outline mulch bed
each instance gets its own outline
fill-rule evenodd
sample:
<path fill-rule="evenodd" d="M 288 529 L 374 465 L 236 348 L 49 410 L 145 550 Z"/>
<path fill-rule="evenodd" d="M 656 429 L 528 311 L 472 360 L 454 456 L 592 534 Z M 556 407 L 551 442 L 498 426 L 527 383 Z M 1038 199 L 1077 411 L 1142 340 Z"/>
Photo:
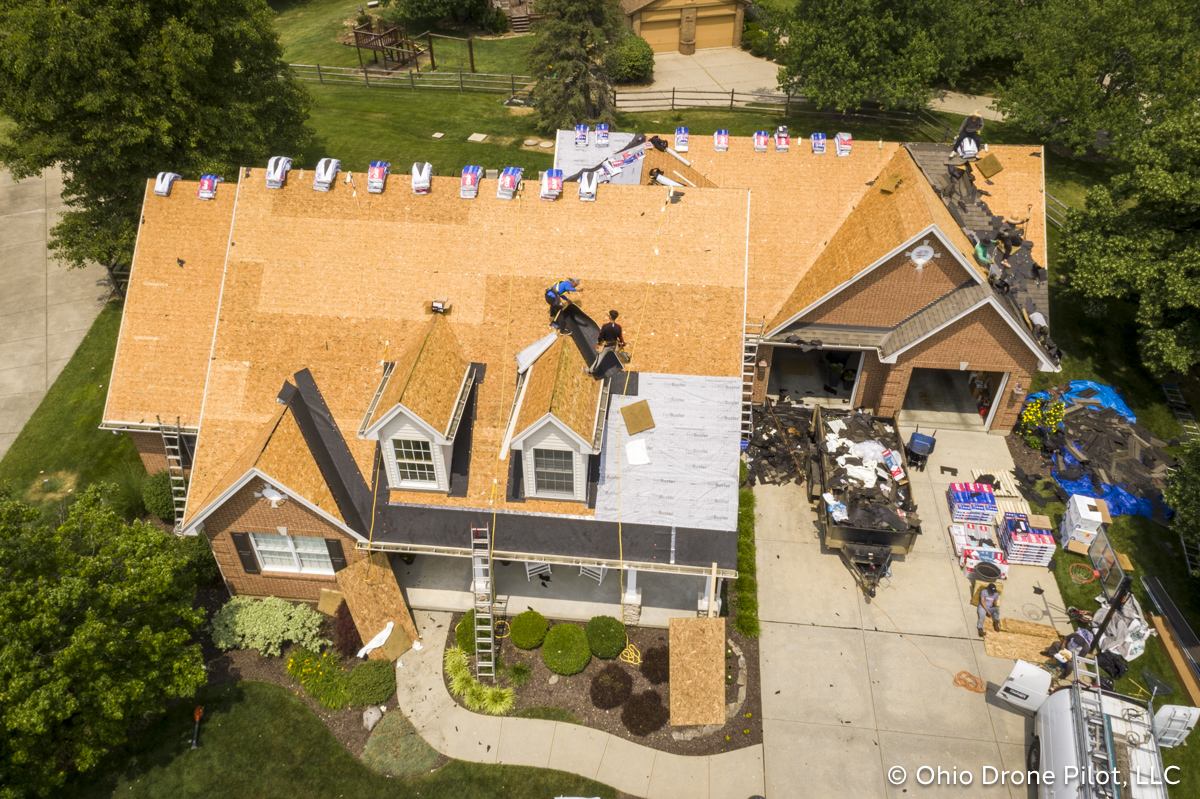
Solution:
<path fill-rule="evenodd" d="M 633 677 L 633 695 L 652 689 L 659 691 L 664 706 L 669 707 L 669 681 L 656 685 L 649 682 L 638 667 L 616 660 L 603 660 L 594 657 L 583 672 L 569 677 L 556 675 L 543 664 L 540 650 L 517 649 L 507 637 L 499 641 L 499 656 L 507 668 L 522 662 L 532 668 L 532 675 L 525 685 L 516 689 L 515 712 L 531 707 L 548 706 L 568 710 L 585 725 L 660 751 L 683 755 L 698 756 L 720 753 L 762 743 L 762 733 L 758 641 L 744 637 L 728 624 L 725 635 L 741 649 L 747 663 L 747 698 L 739 714 L 725 724 L 719 731 L 690 740 L 675 740 L 670 723 L 643 737 L 632 735 L 621 722 L 621 708 L 602 710 L 593 706 L 590 696 L 592 678 L 608 665 L 617 664 Z M 656 647 L 668 647 L 669 631 L 658 628 L 629 628 L 629 640 L 643 656 Z M 726 686 L 726 704 L 737 700 L 737 656 L 726 659 L 726 668 L 734 673 L 734 682 Z M 455 645 L 454 630 L 463 614 L 456 614 L 447 630 L 447 647 Z M 550 680 L 557 676 L 557 681 L 551 685 Z"/>
<path fill-rule="evenodd" d="M 1020 436 L 1014 433 L 1005 436 L 1005 440 L 1015 464 L 1028 474 L 1042 474 L 1048 476 L 1048 471 L 1041 450 L 1036 451 L 1029 448 Z"/>

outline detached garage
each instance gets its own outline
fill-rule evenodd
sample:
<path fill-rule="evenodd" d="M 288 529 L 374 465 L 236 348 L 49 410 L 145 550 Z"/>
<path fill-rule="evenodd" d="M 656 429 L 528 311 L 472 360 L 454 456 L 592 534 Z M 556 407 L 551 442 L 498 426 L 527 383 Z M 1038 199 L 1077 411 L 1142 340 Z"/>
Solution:
<path fill-rule="evenodd" d="M 650 44 L 654 52 L 680 52 L 688 55 L 699 49 L 740 46 L 745 0 L 726 0 L 722 2 L 699 3 L 694 0 L 622 0 L 621 5 L 629 25 Z"/>

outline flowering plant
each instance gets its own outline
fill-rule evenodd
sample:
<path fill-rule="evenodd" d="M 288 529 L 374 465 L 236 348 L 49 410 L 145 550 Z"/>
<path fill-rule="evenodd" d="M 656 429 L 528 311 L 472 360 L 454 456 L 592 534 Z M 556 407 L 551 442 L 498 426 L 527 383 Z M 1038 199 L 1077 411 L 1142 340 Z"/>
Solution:
<path fill-rule="evenodd" d="M 1018 432 L 1023 436 L 1033 435 L 1038 429 L 1050 432 L 1056 432 L 1061 428 L 1065 414 L 1065 403 L 1062 399 L 1052 400 L 1045 398 L 1034 398 L 1027 403 L 1020 416 Z"/>
<path fill-rule="evenodd" d="M 299 648 L 289 657 L 287 663 L 287 672 L 289 677 L 300 684 L 310 696 L 328 710 L 336 710 L 346 707 L 349 702 L 348 678 L 341 665 L 339 656 L 333 652 L 319 654 L 309 649 Z"/>

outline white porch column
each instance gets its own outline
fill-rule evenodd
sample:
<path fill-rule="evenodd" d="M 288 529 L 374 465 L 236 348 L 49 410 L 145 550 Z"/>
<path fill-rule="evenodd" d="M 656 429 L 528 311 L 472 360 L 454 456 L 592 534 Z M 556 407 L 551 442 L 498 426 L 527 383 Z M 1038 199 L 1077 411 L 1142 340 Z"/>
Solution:
<path fill-rule="evenodd" d="M 633 568 L 626 568 L 626 586 L 623 601 L 627 603 L 631 603 L 640 604 L 640 596 L 637 587 L 637 570 Z"/>

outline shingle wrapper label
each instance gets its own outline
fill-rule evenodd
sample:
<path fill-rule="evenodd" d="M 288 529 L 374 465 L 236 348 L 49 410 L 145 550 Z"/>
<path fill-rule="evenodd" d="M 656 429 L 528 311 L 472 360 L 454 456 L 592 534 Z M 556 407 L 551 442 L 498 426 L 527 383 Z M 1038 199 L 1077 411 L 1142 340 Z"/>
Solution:
<path fill-rule="evenodd" d="M 581 201 L 595 201 L 598 181 L 598 175 L 594 172 L 585 172 L 580 175 L 579 184 L 579 196 Z"/>
<path fill-rule="evenodd" d="M 427 162 L 414 162 L 412 169 L 412 190 L 415 195 L 424 195 L 429 194 L 431 188 L 432 170 L 432 165 Z"/>
<path fill-rule="evenodd" d="M 155 180 L 154 193 L 159 196 L 169 197 L 172 189 L 173 183 L 181 178 L 180 174 L 169 172 L 159 172 Z"/>
<path fill-rule="evenodd" d="M 776 131 L 774 139 L 775 147 L 775 152 L 788 152 L 790 145 L 790 136 L 787 126 L 779 126 Z"/>
<path fill-rule="evenodd" d="M 813 154 L 824 154 L 826 151 L 826 134 L 822 133 L 813 133 L 810 138 L 812 149 Z"/>
<path fill-rule="evenodd" d="M 387 178 L 390 173 L 390 163 L 383 161 L 372 161 L 368 169 L 367 178 L 367 189 L 369 193 L 381 194 L 384 190 Z"/>
<path fill-rule="evenodd" d="M 556 199 L 561 195 L 563 188 L 563 171 L 559 169 L 550 169 L 542 176 L 540 197 L 544 200 L 552 201 Z"/>
<path fill-rule="evenodd" d="M 498 184 L 497 195 L 499 199 L 509 200 L 513 199 L 521 181 L 522 169 L 515 167 L 506 167 L 500 176 Z"/>
<path fill-rule="evenodd" d="M 674 136 L 674 151 L 682 153 L 688 151 L 690 135 L 688 127 L 681 126 L 676 128 Z"/>
<path fill-rule="evenodd" d="M 285 186 L 288 172 L 290 171 L 293 162 L 291 158 L 276 156 L 270 159 L 267 167 L 265 180 L 267 188 L 274 189 L 281 189 Z"/>
<path fill-rule="evenodd" d="M 767 152 L 769 143 L 771 138 L 770 134 L 766 131 L 757 131 L 754 135 L 754 152 Z"/>
<path fill-rule="evenodd" d="M 609 137 L 610 125 L 603 123 L 596 125 L 594 142 L 594 146 L 598 148 L 607 148 L 609 145 Z"/>
<path fill-rule="evenodd" d="M 838 157 L 844 157 L 850 154 L 853 141 L 850 133 L 840 132 L 836 134 L 835 143 L 836 153 Z"/>
<path fill-rule="evenodd" d="M 473 199 L 477 197 L 479 185 L 483 170 L 481 166 L 468 165 L 463 168 L 460 183 L 460 197 L 466 199 Z"/>
<path fill-rule="evenodd" d="M 716 152 L 725 152 L 728 150 L 730 137 L 728 129 L 719 129 L 714 134 L 714 148 Z"/>
<path fill-rule="evenodd" d="M 340 169 L 340 160 L 331 158 L 324 158 L 319 161 L 316 169 L 314 178 L 313 189 L 317 191 L 328 192 L 336 179 Z"/>
<path fill-rule="evenodd" d="M 589 126 L 584 124 L 585 125 L 576 125 L 574 129 L 574 144 L 576 148 L 585 148 L 588 143 Z"/>
<path fill-rule="evenodd" d="M 201 177 L 197 194 L 198 199 L 211 200 L 215 198 L 218 184 L 223 182 L 223 178 L 216 175 L 207 174 Z"/>

